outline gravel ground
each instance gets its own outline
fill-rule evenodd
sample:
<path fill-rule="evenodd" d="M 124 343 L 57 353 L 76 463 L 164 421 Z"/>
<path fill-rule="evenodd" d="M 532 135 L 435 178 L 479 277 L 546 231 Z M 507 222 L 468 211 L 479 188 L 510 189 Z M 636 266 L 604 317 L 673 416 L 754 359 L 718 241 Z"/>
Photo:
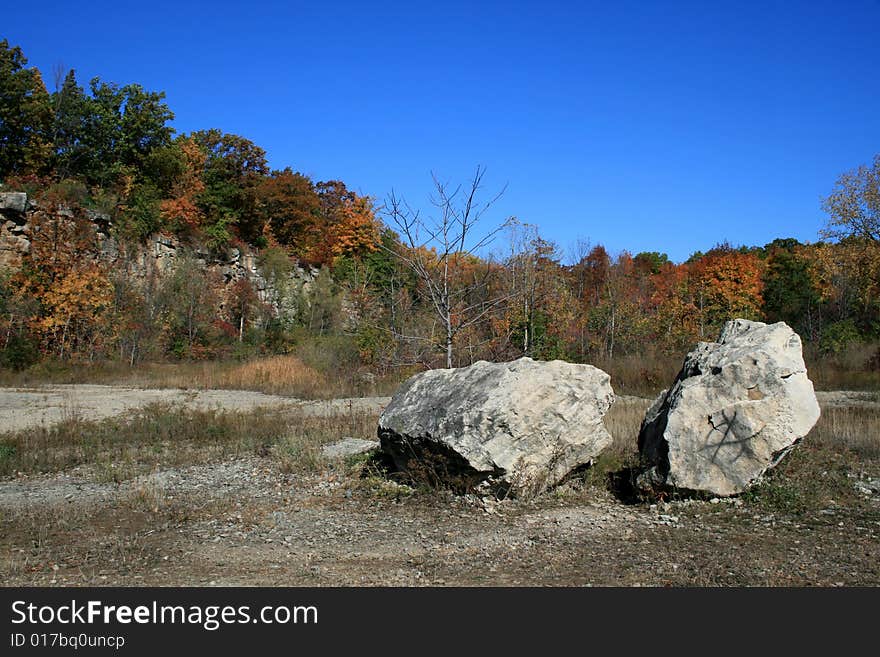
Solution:
<path fill-rule="evenodd" d="M 93 482 L 85 468 L 0 481 L 0 583 L 7 585 L 251 585 L 354 586 L 620 585 L 679 586 L 880 585 L 880 491 L 876 471 L 853 480 L 852 500 L 794 515 L 770 512 L 745 500 L 688 500 L 650 504 L 626 504 L 602 487 L 575 480 L 532 501 L 482 499 L 439 492 L 419 492 L 383 479 L 357 477 L 341 460 L 317 474 L 285 473 L 271 456 L 256 456 L 154 472 L 119 484 Z M 307 402 L 240 391 L 160 391 L 100 386 L 52 386 L 38 390 L 0 391 L 0 418 L 19 427 L 64 416 L 59 404 L 71 400 L 85 417 L 106 417 L 151 401 L 182 401 L 190 405 L 245 409 L 266 405 L 296 408 L 315 414 L 346 412 L 349 408 L 378 410 L 388 399 Z M 819 393 L 822 405 L 877 404 L 877 396 L 859 393 Z"/>
<path fill-rule="evenodd" d="M 315 476 L 280 474 L 270 459 L 256 457 L 157 473 L 117 486 L 87 487 L 61 478 L 55 485 L 74 496 L 40 493 L 30 498 L 39 506 L 9 508 L 6 498 L 0 500 L 5 526 L 0 573 L 8 585 L 298 585 L 302 586 L 669 585 L 880 585 L 880 502 L 868 495 L 861 509 L 829 508 L 794 519 L 759 512 L 740 501 L 694 501 L 633 505 L 624 504 L 602 489 L 567 486 L 532 501 L 486 501 L 475 497 L 417 493 L 386 483 L 373 487 L 332 470 Z M 41 489 L 46 481 L 30 481 Z"/>

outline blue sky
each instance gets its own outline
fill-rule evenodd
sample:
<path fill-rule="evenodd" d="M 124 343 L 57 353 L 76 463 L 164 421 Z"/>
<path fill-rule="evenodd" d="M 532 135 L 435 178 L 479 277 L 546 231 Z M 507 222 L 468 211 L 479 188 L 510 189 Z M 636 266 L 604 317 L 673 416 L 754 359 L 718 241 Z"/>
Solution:
<path fill-rule="evenodd" d="M 678 260 L 725 240 L 735 244 L 763 244 L 779 236 L 814 241 L 826 218 L 819 204 L 842 172 L 868 162 L 880 149 L 880 1 L 714 3 L 632 2 L 407 2 L 363 3 L 101 2 L 45 2 L 4 7 L 0 36 L 22 47 L 31 64 L 39 67 L 51 89 L 55 67 L 75 68 L 82 84 L 92 77 L 165 91 L 179 132 L 212 127 L 248 137 L 267 150 L 272 167 L 290 166 L 319 180 L 339 178 L 356 191 L 382 199 L 393 189 L 415 205 L 428 207 L 432 170 L 449 182 L 467 180 L 478 164 L 486 166 L 486 194 L 508 187 L 484 221 L 489 225 L 511 215 L 538 226 L 542 235 L 567 249 L 579 239 L 604 244 L 611 252 L 659 250 Z"/>

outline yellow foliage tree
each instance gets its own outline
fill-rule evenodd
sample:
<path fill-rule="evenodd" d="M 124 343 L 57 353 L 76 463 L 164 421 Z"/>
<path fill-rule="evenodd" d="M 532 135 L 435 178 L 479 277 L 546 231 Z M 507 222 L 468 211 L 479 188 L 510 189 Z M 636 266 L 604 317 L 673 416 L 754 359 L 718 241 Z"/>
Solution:
<path fill-rule="evenodd" d="M 68 271 L 54 280 L 42 294 L 43 315 L 37 323 L 46 344 L 57 349 L 59 358 L 87 352 L 90 356 L 94 353 L 95 342 L 99 337 L 103 322 L 102 318 L 105 312 L 112 304 L 113 294 L 112 286 L 103 272 L 95 265 L 83 269 Z"/>

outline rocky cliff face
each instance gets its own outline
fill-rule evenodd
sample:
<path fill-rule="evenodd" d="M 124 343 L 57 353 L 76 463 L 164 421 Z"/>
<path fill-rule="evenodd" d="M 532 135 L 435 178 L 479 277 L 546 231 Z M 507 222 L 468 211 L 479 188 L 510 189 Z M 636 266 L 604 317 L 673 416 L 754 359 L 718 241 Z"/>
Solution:
<path fill-rule="evenodd" d="M 229 286 L 242 279 L 248 279 L 265 302 L 276 306 L 275 310 L 283 313 L 285 309 L 276 307 L 280 296 L 260 270 L 256 253 L 248 249 L 231 247 L 221 252 L 212 251 L 200 243 L 185 243 L 177 237 L 159 234 L 153 235 L 132 253 L 130 249 L 125 254 L 111 231 L 110 215 L 92 210 L 84 210 L 82 215 L 93 228 L 96 240 L 94 252 L 83 256 L 96 258 L 113 268 L 125 256 L 126 265 L 135 275 L 144 277 L 154 270 L 164 275 L 173 269 L 176 259 L 186 252 L 217 279 Z M 37 220 L 47 218 L 72 221 L 75 216 L 73 211 L 65 208 L 50 210 L 42 207 L 23 192 L 0 192 L 0 269 L 16 269 L 21 266 L 23 258 L 31 251 L 34 226 Z M 318 269 L 299 265 L 290 274 L 294 288 L 306 291 L 317 275 Z"/>

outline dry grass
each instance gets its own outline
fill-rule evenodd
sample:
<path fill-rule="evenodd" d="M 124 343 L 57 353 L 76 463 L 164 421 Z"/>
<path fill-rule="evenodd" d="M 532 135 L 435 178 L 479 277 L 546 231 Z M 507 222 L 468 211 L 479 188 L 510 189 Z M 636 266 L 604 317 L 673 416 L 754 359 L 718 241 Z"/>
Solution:
<path fill-rule="evenodd" d="M 0 477 L 18 473 L 55 472 L 82 465 L 91 466 L 97 479 L 108 481 L 120 481 L 159 467 L 173 467 L 254 453 L 261 446 L 275 443 L 287 433 L 288 419 L 279 412 L 262 410 L 245 413 L 232 413 L 214 410 L 189 410 L 169 404 L 154 404 L 132 412 L 127 416 L 99 421 L 85 421 L 75 417 L 51 426 L 38 426 L 0 436 Z"/>
<path fill-rule="evenodd" d="M 596 360 L 590 363 L 610 374 L 612 386 L 616 394 L 634 395 L 654 398 L 663 389 L 669 386 L 682 366 L 685 353 L 670 354 L 652 350 L 646 353 L 623 355 L 610 360 Z"/>
<path fill-rule="evenodd" d="M 612 446 L 606 451 L 614 454 L 621 458 L 626 458 L 637 452 L 637 441 L 639 432 L 644 415 L 652 401 L 645 399 L 628 398 L 630 399 L 617 399 L 605 417 L 604 422 L 607 429 L 614 439 Z"/>
<path fill-rule="evenodd" d="M 19 509 L 6 509 L 0 516 L 0 542 L 5 558 L 0 560 L 0 581 L 15 581 L 33 585 L 44 585 L 57 582 L 63 585 L 102 585 L 122 582 L 110 579 L 105 573 L 115 578 L 138 573 L 135 583 L 156 566 L 168 563 L 162 559 L 169 552 L 154 538 L 201 521 L 224 517 L 232 511 L 236 500 L 229 498 L 206 499 L 200 494 L 169 495 L 159 487 L 141 486 L 119 494 L 109 504 L 93 503 L 29 506 Z"/>
<path fill-rule="evenodd" d="M 134 482 L 109 499 L 23 507 L 7 506 L 0 514 L 0 581 L 34 585 L 172 585 L 205 583 L 220 573 L 237 572 L 240 581 L 275 584 L 307 581 L 310 585 L 361 582 L 337 569 L 333 579 L 294 580 L 293 571 L 275 570 L 298 551 L 277 541 L 286 534 L 270 529 L 274 511 L 330 510 L 326 525 L 352 528 L 347 540 L 327 540 L 318 521 L 313 532 L 293 536 L 299 552 L 319 551 L 327 563 L 343 563 L 366 574 L 395 572 L 401 565 L 408 535 L 417 544 L 436 527 L 454 532 L 468 522 L 474 529 L 450 540 L 456 550 L 427 551 L 418 569 L 456 584 L 482 585 L 513 581 L 568 586 L 581 583 L 679 585 L 790 585 L 843 582 L 866 586 L 878 582 L 876 537 L 877 505 L 854 489 L 855 476 L 880 475 L 880 415 L 870 408 L 827 408 L 815 429 L 765 480 L 735 504 L 684 503 L 667 511 L 681 518 L 681 527 L 647 524 L 656 517 L 646 506 L 609 508 L 608 476 L 636 459 L 636 437 L 648 400 L 618 399 L 604 420 L 615 441 L 598 462 L 569 487 L 562 487 L 538 500 L 503 509 L 514 518 L 541 508 L 568 505 L 574 510 L 599 500 L 598 507 L 624 517 L 605 528 L 563 530 L 548 520 L 543 529 L 533 528 L 536 544 L 513 551 L 506 546 L 521 539 L 522 524 L 469 506 L 442 493 L 424 493 L 388 480 L 367 458 L 330 461 L 321 456 L 320 445 L 348 435 L 368 438 L 375 430 L 376 416 L 353 413 L 327 419 L 277 413 L 205 413 L 164 406 L 114 421 L 84 422 L 72 416 L 53 440 L 32 431 L 28 445 L 39 452 L 72 450 L 50 466 L 112 464 L 121 454 L 131 461 L 130 473 L 174 463 L 185 464 L 244 453 L 263 453 L 270 473 L 257 487 L 250 478 L 230 491 L 179 490 L 151 480 Z M 305 497 L 293 500 L 263 495 L 276 469 L 323 475 L 288 478 Z M 350 499 L 339 490 L 318 487 L 338 476 L 354 494 Z M 198 557 L 212 537 L 221 539 L 213 561 Z M 395 520 L 395 531 L 373 531 L 385 513 Z M 0 436 L 0 445 L 22 446 L 20 434 Z M 498 548 L 487 547 L 486 536 L 502 538 Z"/>
<path fill-rule="evenodd" d="M 274 355 L 243 361 L 185 361 L 169 363 L 142 363 L 132 368 L 126 364 L 110 362 L 73 364 L 47 361 L 20 372 L 0 368 L 0 387 L 31 387 L 47 384 L 99 384 L 149 388 L 219 389 L 240 389 L 307 399 L 324 399 L 348 397 L 389 395 L 406 377 L 407 372 L 393 372 L 382 378 L 364 372 L 336 366 L 332 363 L 312 365 L 295 355 Z"/>
<path fill-rule="evenodd" d="M 92 422 L 74 418 L 49 427 L 42 426 L 0 436 L 0 476 L 62 471 L 77 466 L 86 466 L 97 481 L 121 481 L 161 468 L 178 467 L 255 454 L 276 454 L 283 470 L 316 467 L 321 445 L 348 435 L 367 437 L 375 432 L 376 417 L 357 413 L 334 417 L 303 417 L 290 412 L 262 410 L 240 413 L 211 410 L 191 410 L 167 404 L 155 404 L 133 412 L 124 417 Z"/>
<path fill-rule="evenodd" d="M 329 386 L 327 378 L 292 355 L 279 355 L 258 359 L 235 365 L 213 362 L 200 363 L 193 367 L 170 372 L 153 381 L 160 387 L 172 387 L 208 389 L 229 389 L 258 391 L 270 394 L 286 395 L 304 398 L 315 398 L 321 396 Z"/>
<path fill-rule="evenodd" d="M 812 345 L 805 345 L 804 356 L 808 373 L 817 390 L 880 390 L 880 343 L 854 345 L 836 354 L 824 354 Z M 688 348 L 672 354 L 648 348 L 643 353 L 618 356 L 610 360 L 597 359 L 591 363 L 609 373 L 615 393 L 653 397 L 671 384 L 681 367 Z"/>
<path fill-rule="evenodd" d="M 613 444 L 604 450 L 593 465 L 580 473 L 584 483 L 591 487 L 616 488 L 615 477 L 624 470 L 636 467 L 639 461 L 638 446 L 638 436 L 644 414 L 651 402 L 647 399 L 631 398 L 624 399 L 618 398 L 604 417 L 604 425 L 613 438 Z"/>
<path fill-rule="evenodd" d="M 307 399 L 322 399 L 355 396 L 390 395 L 404 379 L 416 371 L 412 368 L 395 369 L 385 376 L 378 376 L 365 370 L 355 354 L 339 353 L 340 343 L 312 341 L 299 346 L 294 354 L 257 357 L 246 361 L 230 360 L 141 363 L 132 368 L 124 363 L 110 361 L 74 364 L 45 361 L 19 373 L 0 368 L 0 386 L 24 386 L 83 383 L 127 385 L 137 387 L 221 389 L 243 389 Z M 880 390 L 880 344 L 864 344 L 853 346 L 837 354 L 823 354 L 811 345 L 806 345 L 804 354 L 809 374 L 817 390 Z M 678 353 L 667 353 L 648 347 L 643 353 L 619 355 L 612 359 L 595 359 L 590 363 L 610 373 L 614 391 L 619 394 L 653 397 L 662 389 L 669 386 L 680 369 L 687 349 L 683 349 Z"/>
<path fill-rule="evenodd" d="M 844 450 L 852 454 L 858 461 L 880 461 L 880 412 L 877 407 L 833 407 L 824 410 L 812 433 L 804 440 L 830 450 Z"/>
<path fill-rule="evenodd" d="M 809 375 L 817 390 L 880 390 L 880 345 L 875 343 L 855 345 L 837 354 L 824 354 L 809 346 L 805 349 L 804 355 Z"/>
<path fill-rule="evenodd" d="M 322 454 L 322 446 L 348 437 L 354 437 L 368 439 L 375 437 L 378 420 L 378 415 L 354 412 L 339 416 L 305 418 L 291 426 L 289 432 L 273 446 L 272 453 L 278 461 L 278 466 L 282 473 L 303 472 L 319 472 L 334 466 L 331 459 Z"/>

